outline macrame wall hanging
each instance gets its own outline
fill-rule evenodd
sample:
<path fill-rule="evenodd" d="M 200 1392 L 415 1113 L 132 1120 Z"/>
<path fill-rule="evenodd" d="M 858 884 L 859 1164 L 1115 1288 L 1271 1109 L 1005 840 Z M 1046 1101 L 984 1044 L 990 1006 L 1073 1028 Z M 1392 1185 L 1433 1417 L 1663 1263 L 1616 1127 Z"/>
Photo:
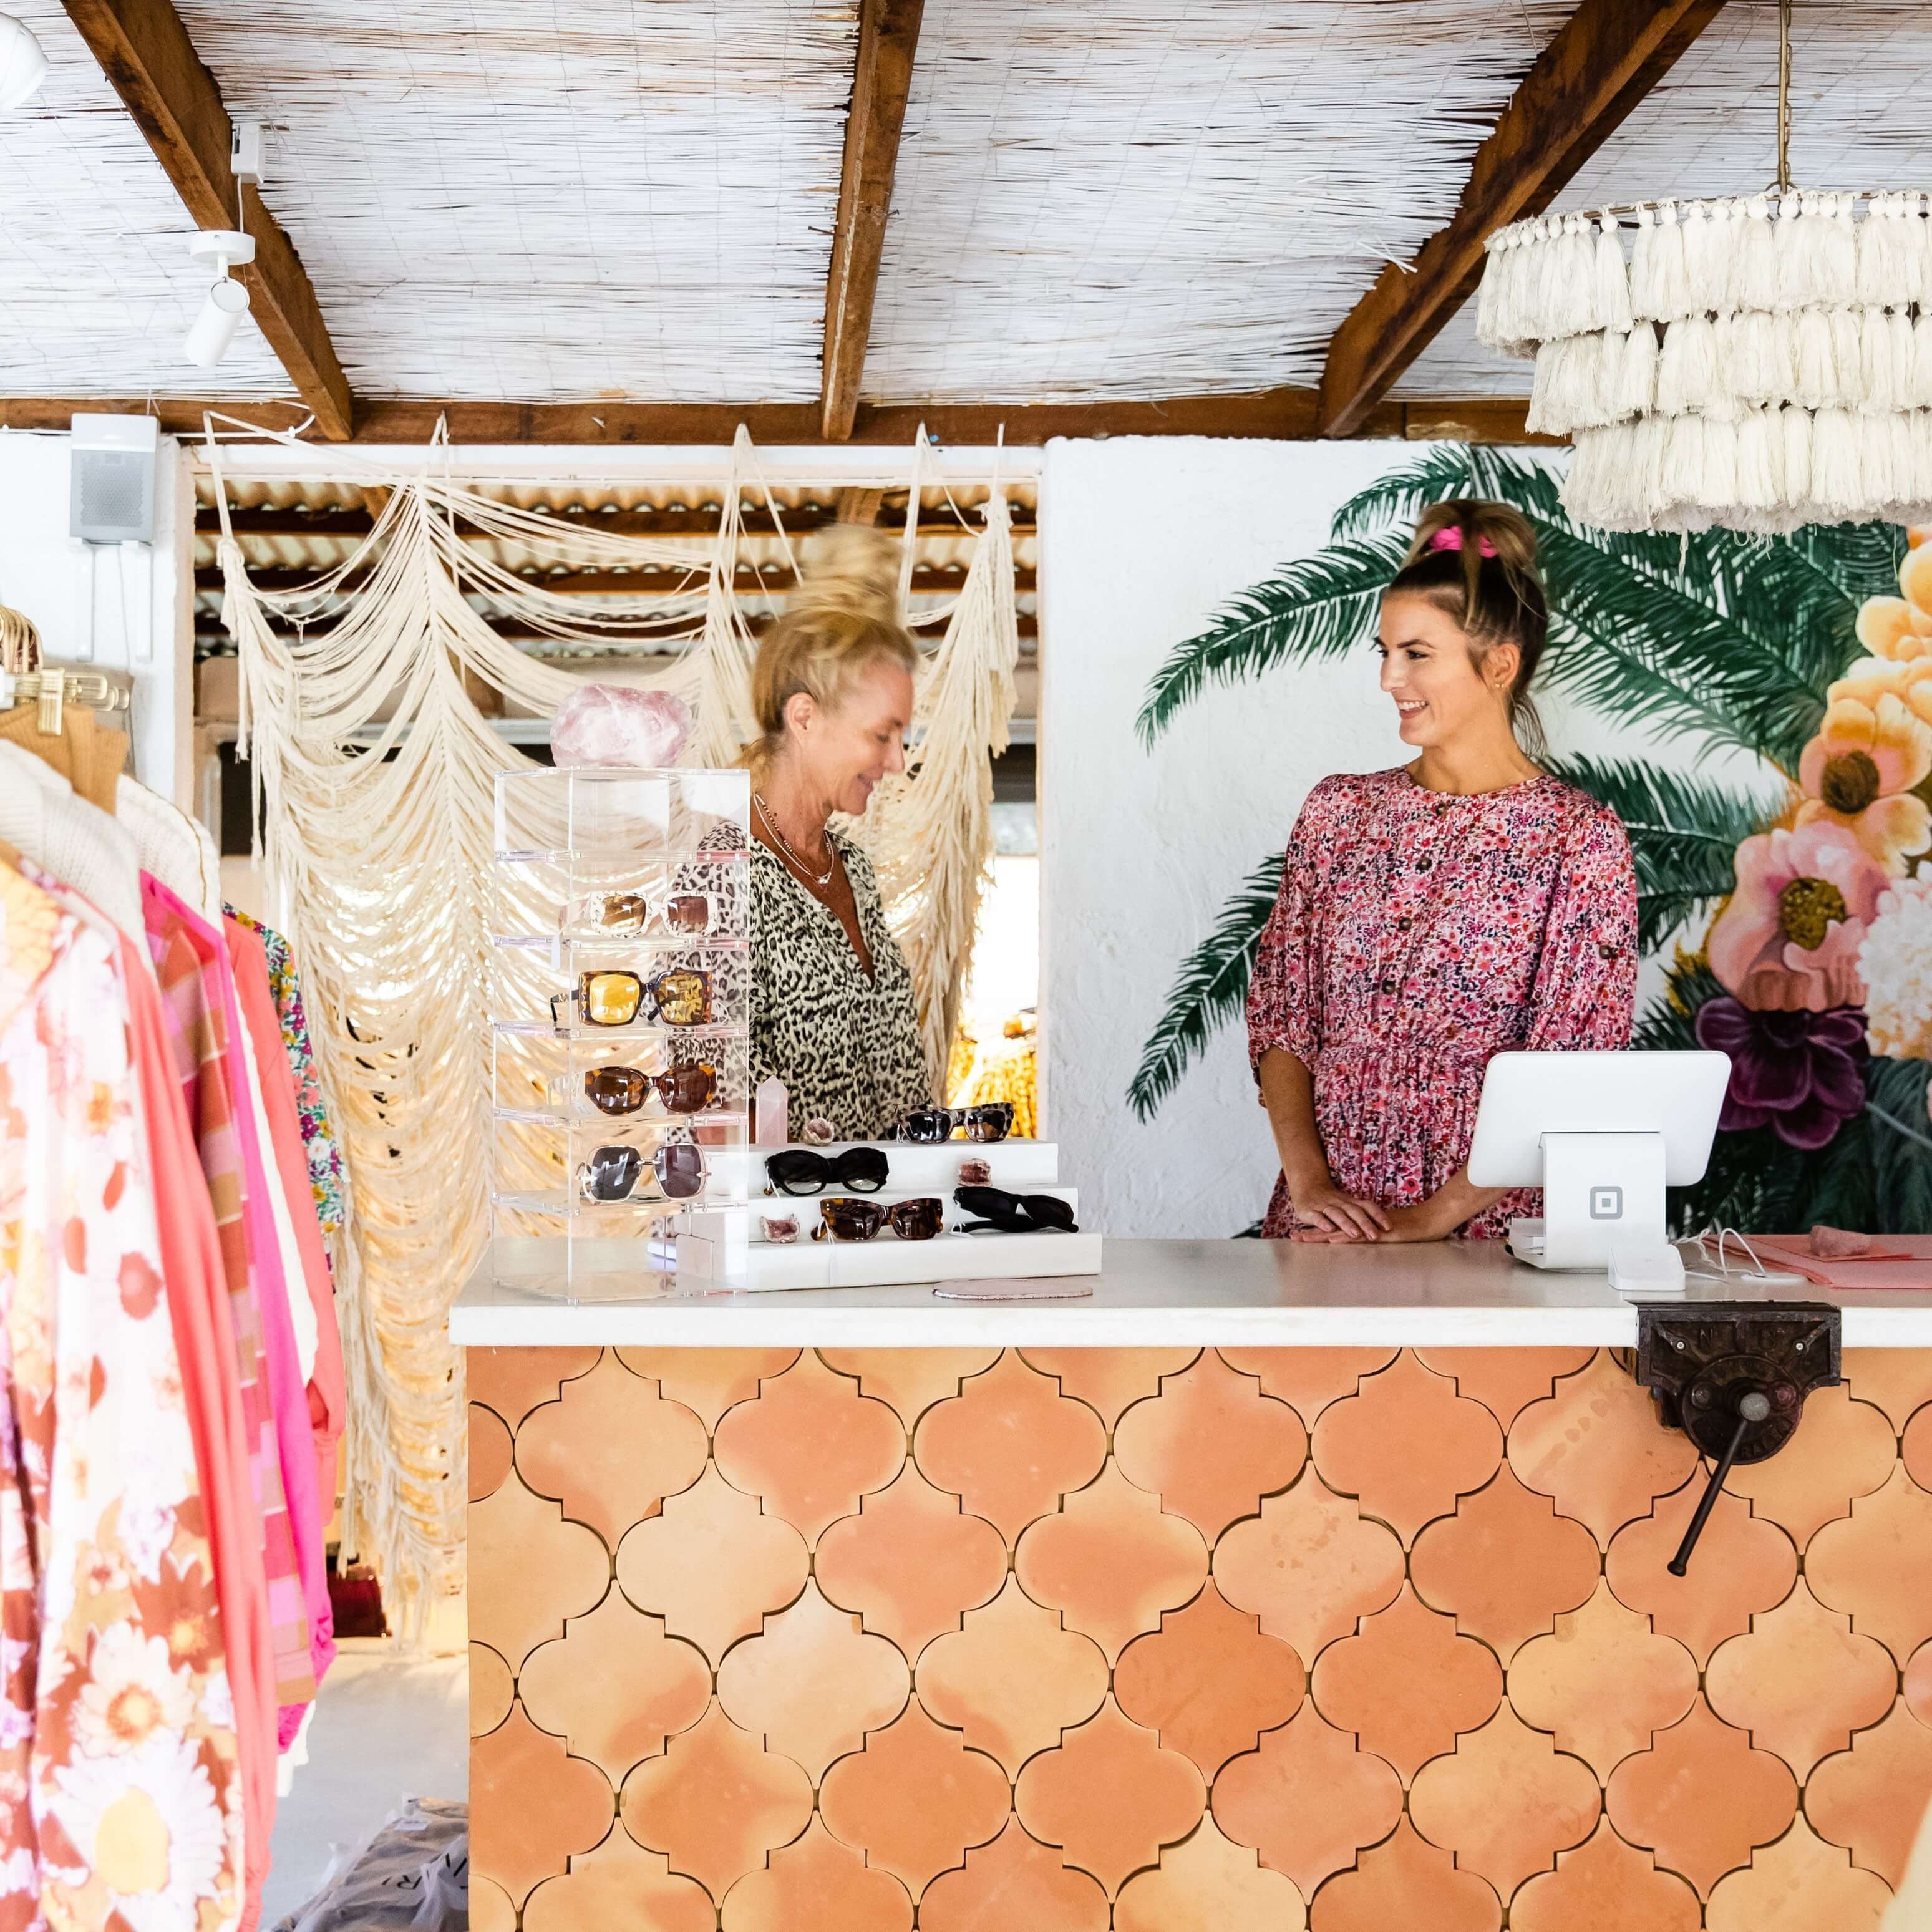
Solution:
<path fill-rule="evenodd" d="M 337 1281 L 351 1411 L 343 1545 L 378 1568 L 392 1626 L 413 1640 L 463 1588 L 464 1395 L 445 1317 L 488 1228 L 488 897 L 494 841 L 541 844 L 542 829 L 493 825 L 494 775 L 531 762 L 493 730 L 471 695 L 479 686 L 544 716 L 583 681 L 500 637 L 465 596 L 475 590 L 542 638 L 604 649 L 638 621 L 635 607 L 552 592 L 491 561 L 478 537 L 545 548 L 586 570 L 667 566 L 686 574 L 678 593 L 653 604 L 652 624 L 688 625 L 670 668 L 620 680 L 676 691 L 697 716 L 687 763 L 730 764 L 750 736 L 749 675 L 756 638 L 734 586 L 742 497 L 758 493 L 782 537 L 782 518 L 741 429 L 709 566 L 694 572 L 688 548 L 569 526 L 450 478 L 442 452 L 412 471 L 357 476 L 387 500 L 356 553 L 301 590 L 269 593 L 252 583 L 229 518 L 215 448 L 224 624 L 238 642 L 242 678 L 241 748 L 251 762 L 267 893 L 302 962 L 319 1064 L 348 1160 L 353 1204 Z M 910 771 L 883 788 L 857 830 L 872 856 L 918 988 L 923 1036 L 938 1079 L 953 1030 L 992 846 L 990 755 L 1006 748 L 1018 646 L 1008 509 L 995 479 L 963 586 L 918 683 Z M 908 554 L 916 536 L 920 485 L 936 481 L 922 436 L 915 449 Z"/>
<path fill-rule="evenodd" d="M 1924 520 L 1932 500 L 1932 196 L 1905 190 L 1825 194 L 1793 188 L 1789 173 L 1790 0 L 1781 0 L 1778 172 L 1774 185 L 1756 196 L 1678 201 L 1549 215 L 1505 226 L 1489 238 L 1477 328 L 1486 345 L 1536 362 L 1528 428 L 1571 438 L 1576 449 L 1563 485 L 1565 508 L 1577 520 L 1615 530 L 1732 528 L 1779 532 L 1813 523 Z"/>

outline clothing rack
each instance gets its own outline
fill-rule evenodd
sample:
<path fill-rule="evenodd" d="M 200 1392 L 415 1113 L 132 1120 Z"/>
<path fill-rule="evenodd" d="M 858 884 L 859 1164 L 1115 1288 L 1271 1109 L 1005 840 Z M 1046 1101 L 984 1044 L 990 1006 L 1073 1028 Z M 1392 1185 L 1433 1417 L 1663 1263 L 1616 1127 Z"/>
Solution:
<path fill-rule="evenodd" d="M 16 674 L 0 670 L 0 711 L 20 704 L 38 701 L 38 728 L 43 734 L 53 736 L 61 733 L 65 706 L 74 704 L 98 712 L 125 712 L 131 710 L 132 674 L 124 671 L 47 667 L 38 671 Z"/>

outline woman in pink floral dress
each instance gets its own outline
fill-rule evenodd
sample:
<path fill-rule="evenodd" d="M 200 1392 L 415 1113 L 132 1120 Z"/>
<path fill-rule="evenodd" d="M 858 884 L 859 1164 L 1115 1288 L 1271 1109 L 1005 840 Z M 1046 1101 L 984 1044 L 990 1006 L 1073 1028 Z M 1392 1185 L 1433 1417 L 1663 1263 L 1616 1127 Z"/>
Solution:
<path fill-rule="evenodd" d="M 1630 846 L 1616 814 L 1580 790 L 1541 772 L 1519 740 L 1538 740 L 1528 690 L 1545 640 L 1548 620 L 1528 525 L 1507 506 L 1462 501 L 1431 508 L 1383 602 L 1379 634 L 1382 687 L 1396 704 L 1402 736 L 1420 755 L 1403 768 L 1322 780 L 1308 796 L 1289 845 L 1277 904 L 1262 941 L 1247 1005 L 1251 1058 L 1283 1166 L 1262 1234 L 1330 1242 L 1502 1236 L 1510 1217 L 1540 1212 L 1536 1194 L 1477 1189 L 1466 1173 L 1484 1068 L 1497 1051 L 1623 1048 L 1630 1039 L 1636 970 L 1636 894 Z"/>

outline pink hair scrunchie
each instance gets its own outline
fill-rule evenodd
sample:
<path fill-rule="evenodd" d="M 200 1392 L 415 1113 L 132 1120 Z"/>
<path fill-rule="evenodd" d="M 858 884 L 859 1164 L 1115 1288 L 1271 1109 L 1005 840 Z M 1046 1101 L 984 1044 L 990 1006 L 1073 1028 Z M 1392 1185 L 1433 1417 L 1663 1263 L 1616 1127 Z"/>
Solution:
<path fill-rule="evenodd" d="M 1428 547 L 1430 551 L 1460 551 L 1464 546 L 1463 532 L 1460 525 L 1450 525 L 1439 530 L 1432 537 Z M 1498 554 L 1493 542 L 1485 536 L 1478 538 L 1478 554 L 1486 560 L 1494 558 Z"/>

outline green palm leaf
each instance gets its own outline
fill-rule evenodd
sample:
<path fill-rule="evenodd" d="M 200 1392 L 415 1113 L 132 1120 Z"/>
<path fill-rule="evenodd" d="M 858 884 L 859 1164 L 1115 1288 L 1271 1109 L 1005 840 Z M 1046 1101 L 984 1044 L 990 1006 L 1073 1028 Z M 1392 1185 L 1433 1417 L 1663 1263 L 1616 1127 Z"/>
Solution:
<path fill-rule="evenodd" d="M 1871 1177 L 1877 1208 L 1876 1232 L 1932 1233 L 1932 1121 L 1928 1121 L 1927 1092 L 1932 1065 L 1924 1061 L 1874 1056 L 1868 1064 L 1867 1079 Z"/>
<path fill-rule="evenodd" d="M 1147 1043 L 1126 1096 L 1139 1119 L 1149 1120 L 1178 1083 L 1190 1063 L 1221 1027 L 1240 1012 L 1244 1004 L 1259 940 L 1278 895 L 1286 854 L 1280 852 L 1258 866 L 1222 908 L 1210 934 L 1184 962 L 1156 1028 Z"/>
<path fill-rule="evenodd" d="M 1268 670 L 1282 662 L 1338 654 L 1361 640 L 1372 623 L 1380 594 L 1402 560 L 1406 540 L 1397 532 L 1375 538 L 1336 544 L 1286 566 L 1225 605 L 1205 632 L 1178 646 L 1161 665 L 1149 688 L 1136 727 L 1142 743 L 1150 747 L 1181 707 L 1198 696 L 1210 679 L 1227 685 Z"/>
<path fill-rule="evenodd" d="M 1739 843 L 1763 828 L 1784 802 L 1780 796 L 1743 794 L 1708 781 L 1632 762 L 1577 756 L 1556 766 L 1556 773 L 1610 806 L 1622 821 L 1630 840 L 1638 887 L 1640 946 L 1652 952 L 1676 927 L 1735 890 L 1735 853 Z"/>

